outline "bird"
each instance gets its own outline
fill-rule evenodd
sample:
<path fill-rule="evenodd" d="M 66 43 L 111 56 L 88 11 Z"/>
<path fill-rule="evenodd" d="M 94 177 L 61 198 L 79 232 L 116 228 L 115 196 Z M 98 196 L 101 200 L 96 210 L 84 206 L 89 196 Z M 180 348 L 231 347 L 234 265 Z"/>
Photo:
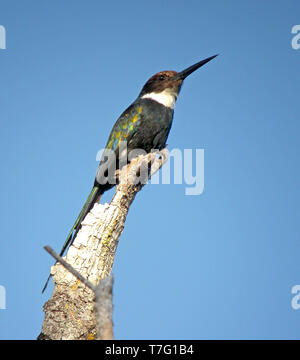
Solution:
<path fill-rule="evenodd" d="M 95 203 L 99 202 L 103 193 L 116 185 L 115 170 L 122 168 L 119 164 L 127 165 L 128 159 L 122 159 L 122 146 L 126 147 L 127 152 L 124 156 L 131 151 L 137 149 L 141 149 L 147 153 L 151 152 L 152 149 L 161 150 L 166 146 L 166 142 L 172 125 L 174 112 L 175 103 L 182 86 L 184 80 L 195 71 L 216 57 L 218 54 L 200 61 L 180 72 L 171 70 L 158 72 L 154 75 L 146 82 L 135 101 L 122 113 L 115 123 L 110 133 L 98 167 L 92 189 L 86 201 L 68 235 L 59 255 L 62 256 L 67 248 L 72 244 L 77 234 L 81 227 L 82 222 Z M 50 274 L 42 291 L 44 292 L 51 276 Z"/>

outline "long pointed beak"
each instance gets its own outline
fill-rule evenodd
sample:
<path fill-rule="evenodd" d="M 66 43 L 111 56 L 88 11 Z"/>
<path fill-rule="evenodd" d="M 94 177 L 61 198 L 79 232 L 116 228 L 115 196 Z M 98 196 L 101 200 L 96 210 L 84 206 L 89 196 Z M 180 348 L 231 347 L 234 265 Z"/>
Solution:
<path fill-rule="evenodd" d="M 206 64 L 208 62 L 215 58 L 219 54 L 212 56 L 205 59 L 193 65 L 182 71 L 177 74 L 178 77 L 183 80 L 188 76 L 199 68 Z"/>

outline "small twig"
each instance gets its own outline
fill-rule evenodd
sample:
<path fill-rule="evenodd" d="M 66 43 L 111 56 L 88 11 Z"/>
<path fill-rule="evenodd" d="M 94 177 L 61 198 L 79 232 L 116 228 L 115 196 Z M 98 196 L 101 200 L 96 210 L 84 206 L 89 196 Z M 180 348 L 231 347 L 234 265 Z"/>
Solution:
<path fill-rule="evenodd" d="M 100 341 L 101 340 L 113 340 L 113 323 L 112 319 L 113 313 L 112 292 L 113 284 L 113 275 L 110 275 L 103 278 L 98 286 L 95 286 L 86 279 L 68 263 L 60 256 L 49 246 L 44 246 L 44 248 L 50 255 L 54 257 L 56 261 L 60 263 L 70 272 L 76 277 L 85 285 L 91 289 L 95 294 L 95 307 L 97 315 L 98 331 Z"/>
<path fill-rule="evenodd" d="M 51 247 L 47 245 L 48 246 L 44 246 L 44 248 L 49 254 L 55 258 L 55 260 L 62 264 L 65 268 L 81 281 L 82 283 L 88 287 L 93 291 L 96 292 L 96 287 L 90 282 L 85 278 L 68 263 L 54 251 Z"/>

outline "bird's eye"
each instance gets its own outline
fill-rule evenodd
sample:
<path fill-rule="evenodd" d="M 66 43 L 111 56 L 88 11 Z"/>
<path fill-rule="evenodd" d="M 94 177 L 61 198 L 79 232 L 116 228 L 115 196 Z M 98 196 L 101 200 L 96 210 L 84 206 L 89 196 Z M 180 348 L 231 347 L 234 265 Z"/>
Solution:
<path fill-rule="evenodd" d="M 159 78 L 159 80 L 164 80 L 165 78 L 165 76 L 164 75 L 160 75 Z"/>

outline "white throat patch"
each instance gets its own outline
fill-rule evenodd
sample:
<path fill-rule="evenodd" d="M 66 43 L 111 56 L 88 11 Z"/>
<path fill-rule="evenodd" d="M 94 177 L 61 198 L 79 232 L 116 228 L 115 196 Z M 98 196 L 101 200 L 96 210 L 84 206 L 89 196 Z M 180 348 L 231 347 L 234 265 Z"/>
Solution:
<path fill-rule="evenodd" d="M 159 93 L 156 93 L 154 92 L 143 95 L 142 98 L 148 98 L 158 102 L 159 103 L 163 105 L 172 109 L 174 109 L 175 103 L 177 97 L 174 93 L 167 89 Z"/>

